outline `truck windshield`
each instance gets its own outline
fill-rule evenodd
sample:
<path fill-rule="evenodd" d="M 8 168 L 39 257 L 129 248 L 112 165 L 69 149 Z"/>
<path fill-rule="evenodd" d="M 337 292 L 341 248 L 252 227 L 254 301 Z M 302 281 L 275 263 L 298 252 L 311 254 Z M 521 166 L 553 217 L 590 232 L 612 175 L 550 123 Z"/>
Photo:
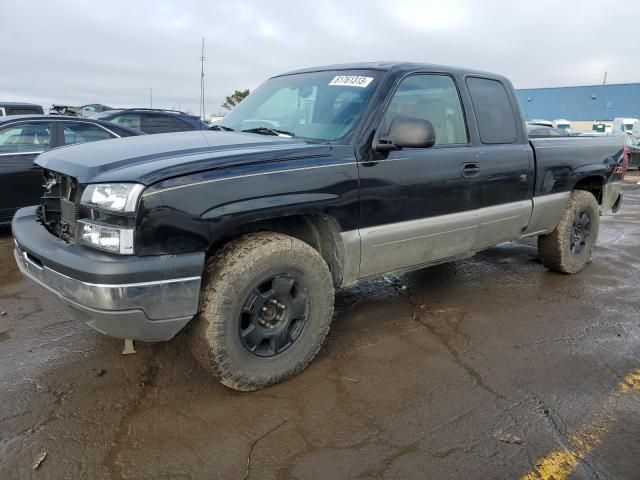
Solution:
<path fill-rule="evenodd" d="M 266 81 L 230 112 L 213 128 L 222 130 L 249 131 L 256 134 L 293 136 L 322 141 L 331 141 L 340 139 L 351 133 L 362 116 L 380 81 L 381 72 L 370 70 L 336 70 L 305 73 L 281 76 Z"/>

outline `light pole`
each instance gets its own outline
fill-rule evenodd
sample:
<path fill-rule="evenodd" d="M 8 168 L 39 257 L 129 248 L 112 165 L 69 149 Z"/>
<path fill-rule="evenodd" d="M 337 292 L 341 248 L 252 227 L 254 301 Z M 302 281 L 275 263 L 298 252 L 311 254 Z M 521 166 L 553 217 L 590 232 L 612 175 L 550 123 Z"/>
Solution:
<path fill-rule="evenodd" d="M 203 36 L 202 41 L 201 58 L 200 56 L 201 64 L 201 83 L 200 88 L 201 86 L 200 109 L 200 117 L 203 122 L 206 116 L 205 107 L 204 79 L 204 62 L 206 59 L 204 55 L 204 44 L 205 40 Z"/>

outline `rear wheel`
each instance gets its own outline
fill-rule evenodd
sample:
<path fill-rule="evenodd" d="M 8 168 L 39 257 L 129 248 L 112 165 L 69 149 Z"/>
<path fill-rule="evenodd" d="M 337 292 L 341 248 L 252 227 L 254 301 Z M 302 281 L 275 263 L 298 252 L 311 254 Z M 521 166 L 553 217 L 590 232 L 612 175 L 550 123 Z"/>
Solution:
<path fill-rule="evenodd" d="M 207 262 L 204 286 L 201 295 L 201 309 L 190 333 L 194 356 L 225 385 L 236 390 L 250 391 L 282 381 L 304 369 L 318 352 L 328 332 L 333 312 L 334 292 L 332 278 L 326 263 L 317 251 L 302 241 L 285 235 L 268 232 L 261 232 L 247 235 L 226 245 Z"/>
<path fill-rule="evenodd" d="M 599 209 L 597 201 L 593 194 L 587 191 L 575 190 L 571 194 L 564 213 L 558 225 L 550 234 L 538 237 L 538 250 L 541 261 L 548 269 L 570 274 L 580 272 L 589 261 L 598 236 L 599 226 Z"/>

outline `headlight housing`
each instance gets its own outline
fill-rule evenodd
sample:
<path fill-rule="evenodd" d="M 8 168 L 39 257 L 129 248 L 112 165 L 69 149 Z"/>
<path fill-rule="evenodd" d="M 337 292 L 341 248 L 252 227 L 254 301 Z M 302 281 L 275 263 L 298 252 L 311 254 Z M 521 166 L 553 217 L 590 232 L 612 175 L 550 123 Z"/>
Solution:
<path fill-rule="evenodd" d="M 109 252 L 124 255 L 134 255 L 134 244 L 135 214 L 140 197 L 145 186 L 137 183 L 109 183 L 107 184 L 90 184 L 85 187 L 80 200 L 80 216 L 77 222 L 75 237 L 79 243 Z"/>
<path fill-rule="evenodd" d="M 144 188 L 144 185 L 135 183 L 112 183 L 108 184 L 91 184 L 86 187 L 81 198 L 81 203 L 87 206 L 102 209 L 113 212 L 131 213 L 135 212 L 138 200 Z"/>
<path fill-rule="evenodd" d="M 134 240 L 134 229 L 118 228 L 84 220 L 77 221 L 77 232 L 76 237 L 79 242 L 106 251 L 126 255 L 130 255 L 134 253 L 133 238 Z"/>

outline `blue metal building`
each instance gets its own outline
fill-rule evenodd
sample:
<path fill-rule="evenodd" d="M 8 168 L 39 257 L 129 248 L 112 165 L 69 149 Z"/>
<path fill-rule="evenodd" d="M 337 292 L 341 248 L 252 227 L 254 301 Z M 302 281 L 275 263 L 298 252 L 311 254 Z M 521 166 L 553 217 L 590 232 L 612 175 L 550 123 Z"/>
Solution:
<path fill-rule="evenodd" d="M 526 119 L 546 119 L 550 120 L 562 118 L 570 120 L 612 120 L 617 117 L 631 117 L 640 118 L 640 83 L 632 83 L 630 84 L 616 84 L 550 88 L 522 89 L 516 90 Z"/>

